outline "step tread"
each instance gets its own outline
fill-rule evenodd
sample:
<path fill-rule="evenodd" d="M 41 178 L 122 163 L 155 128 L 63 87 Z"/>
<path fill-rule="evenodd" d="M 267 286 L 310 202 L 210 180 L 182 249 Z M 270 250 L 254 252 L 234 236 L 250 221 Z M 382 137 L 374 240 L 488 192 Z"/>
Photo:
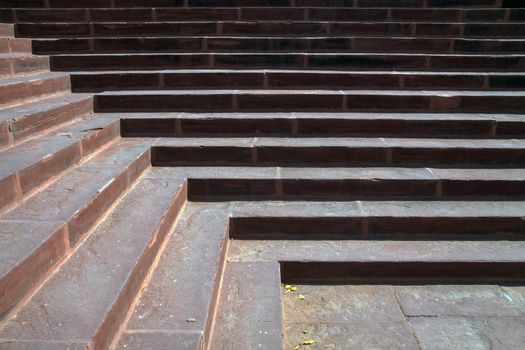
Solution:
<path fill-rule="evenodd" d="M 248 262 L 230 262 L 226 264 L 225 278 L 223 282 L 216 319 L 214 331 L 210 349 L 215 350 L 238 349 L 247 349 L 252 348 L 257 344 L 261 344 L 263 349 L 284 349 L 283 309 L 281 297 L 282 293 L 279 262 L 273 261 L 252 263 Z"/>
<path fill-rule="evenodd" d="M 213 314 L 214 302 L 217 292 L 226 251 L 228 234 L 228 214 L 225 207 L 209 209 L 197 203 L 188 203 L 179 222 L 175 228 L 146 289 L 138 302 L 126 327 L 126 333 L 150 333 L 165 332 L 182 333 L 189 332 L 201 335 L 205 343 L 208 339 Z M 186 320 L 190 317 L 194 317 L 197 321 L 191 323 Z M 155 176 L 150 177 L 160 180 L 164 178 Z"/>
<path fill-rule="evenodd" d="M 38 101 L 0 110 L 0 124 L 6 128 L 7 132 L 3 135 L 4 143 L 7 147 L 15 145 L 28 138 L 55 128 L 59 128 L 63 123 L 67 123 L 93 112 L 93 100 L 91 95 L 65 93 L 62 95 L 47 97 Z"/>
<path fill-rule="evenodd" d="M 19 106 L 25 103 L 41 99 L 49 96 L 53 96 L 66 93 L 70 91 L 70 79 L 69 74 L 53 72 L 38 73 L 27 75 L 19 75 L 4 77 L 0 79 L 0 90 L 3 96 L 0 100 L 0 109 L 9 108 L 13 106 Z"/>
<path fill-rule="evenodd" d="M 4 220 L 12 220 L 19 221 L 23 220 L 36 221 L 68 221 L 94 196 L 101 192 L 107 185 L 111 184 L 110 180 L 123 173 L 132 162 L 146 152 L 149 147 L 148 143 L 130 142 L 119 141 L 83 163 L 73 168 L 59 178 L 53 183 L 25 201 L 15 208 L 0 216 Z M 91 176 L 99 170 L 101 176 Z"/>
<path fill-rule="evenodd" d="M 43 335 L 50 341 L 78 342 L 87 345 L 92 343 L 108 345 L 103 333 L 108 331 L 104 328 L 106 322 L 116 315 L 115 305 L 132 302 L 125 297 L 136 292 L 142 282 L 137 278 L 144 278 L 138 270 L 148 268 L 147 262 L 142 260 L 147 256 L 150 261 L 150 254 L 155 254 L 149 246 L 158 240 L 162 240 L 173 219 L 173 204 L 181 194 L 183 183 L 174 181 L 168 182 L 162 180 L 142 179 L 118 204 L 100 224 L 61 269 L 49 280 L 17 314 L 15 319 L 8 321 L 5 328 L 0 332 L 0 339 L 29 342 L 41 340 Z M 119 327 L 114 324 L 109 327 Z"/>
<path fill-rule="evenodd" d="M 110 117 L 97 118 L 88 116 L 74 123 L 62 127 L 49 133 L 22 143 L 4 151 L 0 152 L 0 180 L 4 182 L 0 199 L 0 209 L 5 209 L 20 201 L 51 179 L 63 172 L 111 141 L 118 137 L 119 129 L 118 120 Z"/>
<path fill-rule="evenodd" d="M 44 73 L 39 73 L 32 75 L 24 76 L 6 77 L 0 79 L 0 85 L 5 86 L 26 83 L 34 83 L 45 80 L 52 79 L 67 79 L 70 75 L 66 73 L 56 72 L 46 72 Z"/>
<path fill-rule="evenodd" d="M 1 164 L 0 169 L 0 173 L 5 174 L 16 172 L 31 166 L 36 163 L 53 155 L 61 150 L 76 144 L 80 141 L 87 138 L 92 134 L 117 121 L 117 119 L 109 117 L 99 118 L 94 115 L 90 115 L 78 121 L 38 137 L 22 143 L 0 153 Z"/>
<path fill-rule="evenodd" d="M 53 96 L 33 102 L 26 103 L 22 105 L 17 106 L 0 110 L 0 122 L 5 122 L 16 121 L 21 119 L 30 117 L 39 113 L 64 106 L 73 103 L 90 98 L 91 94 L 72 94 L 67 93 L 57 96 Z"/>
<path fill-rule="evenodd" d="M 147 166 L 147 151 L 149 146 L 138 143 L 121 142 L 111 146 L 83 164 L 72 169 L 63 175 L 56 181 L 15 208 L 0 216 L 0 223 L 3 228 L 0 235 L 0 245 L 5 248 L 7 253 L 0 263 L 0 285 L 11 291 L 0 296 L 0 315 L 8 312 L 28 291 L 30 287 L 36 284 L 78 243 L 81 238 L 105 213 L 123 192 Z"/>
<path fill-rule="evenodd" d="M 525 258 L 525 243 L 509 241 L 386 241 L 379 240 L 359 241 L 318 240 L 314 241 L 284 240 L 248 240 L 238 244 L 231 244 L 229 257 L 233 261 L 253 262 L 273 260 L 280 261 L 305 261 L 304 251 L 310 252 L 307 260 L 313 261 L 354 262 L 454 262 L 522 262 Z"/>
<path fill-rule="evenodd" d="M 167 177 L 197 179 L 234 179 L 253 180 L 276 179 L 299 180 L 368 180 L 372 181 L 389 180 L 418 180 L 435 181 L 440 180 L 481 181 L 525 181 L 525 169 L 454 169 L 432 168 L 383 168 L 377 167 L 355 168 L 300 168 L 288 167 L 284 168 L 272 167 L 183 167 L 179 168 L 160 167 L 151 169 L 150 173 Z"/>
<path fill-rule="evenodd" d="M 525 209 L 525 202 L 521 201 L 416 201 L 367 201 L 333 202 L 283 201 L 272 201 L 256 202 L 250 201 L 232 202 L 230 210 L 233 217 L 361 217 L 365 216 L 372 217 L 451 217 L 522 217 Z"/>

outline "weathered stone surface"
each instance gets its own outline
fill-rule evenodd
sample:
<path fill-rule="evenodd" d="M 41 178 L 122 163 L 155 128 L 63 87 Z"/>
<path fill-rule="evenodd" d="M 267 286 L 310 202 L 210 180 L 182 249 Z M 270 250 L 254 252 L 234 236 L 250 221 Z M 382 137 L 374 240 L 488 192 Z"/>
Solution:
<path fill-rule="evenodd" d="M 151 333 L 147 332 L 143 333 L 139 332 L 125 332 L 116 347 L 116 349 L 127 350 L 152 350 L 161 349 L 184 350 L 202 350 L 202 335 L 198 333 L 185 332 L 167 332 Z"/>
<path fill-rule="evenodd" d="M 497 348 L 522 350 L 525 308 L 523 288 L 524 227 L 525 102 L 525 13 L 518 0 L 75 0 L 4 0 L 0 21 L 16 24 L 0 26 L 0 92 L 0 222 L 6 232 L 0 233 L 0 299 L 0 348 L 12 349 L 225 349 L 367 349 L 378 348 L 415 349 Z M 299 286 L 299 293 L 283 294 L 281 281 L 326 282 Z M 72 72 L 72 89 L 97 95 L 69 94 L 69 78 L 59 70 Z M 38 54 L 53 54 L 52 58 L 30 55 L 32 47 Z M 170 235 L 171 227 L 182 209 L 181 219 Z M 332 285 L 338 281 L 355 284 Z"/>
<path fill-rule="evenodd" d="M 502 317 L 481 319 L 473 318 L 411 318 L 410 322 L 419 341 L 420 349 L 449 349 L 453 348 L 476 349 L 489 349 L 497 347 L 504 349 L 520 349 L 525 341 L 524 337 L 525 321 L 523 317 Z"/>
<path fill-rule="evenodd" d="M 286 323 L 290 324 L 309 323 L 382 323 L 389 323 L 404 322 L 405 318 L 397 302 L 394 287 L 384 286 L 340 286 L 298 285 L 298 292 L 286 294 L 282 288 Z M 299 299 L 298 294 L 305 296 L 304 300 Z M 288 283 L 285 279 L 282 283 Z"/>
<path fill-rule="evenodd" d="M 18 313 L 16 320 L 10 321 L 1 333 L 0 338 L 32 341 L 44 338 L 59 341 L 78 341 L 93 342 L 95 347 L 105 347 L 117 330 L 141 285 L 147 271 L 161 243 L 167 235 L 180 208 L 179 196 L 183 196 L 181 183 L 160 180 L 144 179 L 118 205 L 63 267 Z M 141 216 L 140 220 L 130 217 L 129 212 Z M 148 210 L 143 210 L 146 203 Z"/>
<path fill-rule="evenodd" d="M 282 321 L 281 291 L 279 275 L 279 265 L 273 261 L 269 263 L 226 263 L 225 278 L 222 287 L 216 319 L 216 324 L 213 335 L 211 349 L 223 350 L 246 349 L 284 349 Z"/>
<path fill-rule="evenodd" d="M 205 344 L 209 341 L 213 310 L 215 305 L 227 247 L 227 233 L 228 219 L 227 212 L 223 209 L 206 208 L 206 205 L 189 204 L 177 224 L 159 261 L 159 266 L 154 273 L 149 284 L 144 290 L 127 326 L 128 331 L 147 330 L 154 333 L 160 330 L 166 330 L 174 332 L 194 332 L 200 334 Z M 188 322 L 188 318 L 194 318 L 196 322 Z M 155 181 L 169 181 L 165 179 L 155 179 Z M 186 266 L 182 270 L 179 266 Z"/>
<path fill-rule="evenodd" d="M 461 317 L 510 317 L 523 316 L 523 312 L 520 309 L 500 286 L 474 285 L 440 285 L 438 286 L 405 286 L 396 288 L 396 292 L 400 306 L 407 317 L 450 317 L 454 316 Z"/>

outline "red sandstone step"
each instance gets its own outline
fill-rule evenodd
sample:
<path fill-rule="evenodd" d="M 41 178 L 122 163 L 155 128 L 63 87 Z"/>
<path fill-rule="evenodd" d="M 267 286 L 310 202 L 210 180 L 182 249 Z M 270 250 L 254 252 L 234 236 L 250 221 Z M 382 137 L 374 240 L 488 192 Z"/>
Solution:
<path fill-rule="evenodd" d="M 525 282 L 525 262 L 492 261 L 488 262 L 465 262 L 461 261 L 441 262 L 422 262 L 410 260 L 406 261 L 385 261 L 365 262 L 359 261 L 333 262 L 325 261 L 321 262 L 307 261 L 280 261 L 281 278 L 284 283 L 320 283 L 399 284 L 429 283 L 436 284 L 459 284 L 463 283 L 484 284 L 502 284 L 521 283 Z"/>
<path fill-rule="evenodd" d="M 210 201 L 275 200 L 302 201 L 306 200 L 317 201 L 341 201 L 371 199 L 383 200 L 390 199 L 466 200 L 517 200 L 525 194 L 523 187 L 525 179 L 525 171 L 518 169 L 471 169 L 391 168 L 295 168 L 249 167 L 245 168 L 229 167 L 165 167 L 152 170 L 153 173 L 169 178 L 188 179 L 188 200 L 197 202 Z M 524 224 L 519 224 L 520 230 Z"/>
<path fill-rule="evenodd" d="M 317 113 L 312 113 L 145 113 L 112 114 L 121 119 L 121 136 L 126 137 L 264 137 L 278 136 L 293 137 L 389 137 L 474 138 L 523 138 L 525 134 L 525 119 L 522 115 L 474 114 L 441 114 L 351 113 Z"/>
<path fill-rule="evenodd" d="M 520 212 L 523 202 L 457 201 L 416 201 L 412 202 L 323 202 L 318 204 L 311 202 L 278 202 L 274 205 L 265 204 L 247 203 L 248 207 L 244 211 L 241 204 L 230 218 L 230 237 L 234 239 L 272 240 L 327 240 L 331 239 L 342 240 L 375 240 L 379 239 L 402 240 L 415 240 L 462 241 L 516 239 L 522 234 L 524 224 Z"/>
<path fill-rule="evenodd" d="M 189 203 L 185 209 L 162 254 L 158 264 L 134 309 L 132 315 L 116 349 L 165 349 L 169 348 L 184 349 L 202 349 L 210 345 L 210 334 L 218 298 L 220 282 L 222 277 L 228 240 L 228 213 L 225 206 L 209 208 L 195 203 Z M 160 181 L 173 181 L 173 178 L 154 175 L 150 178 Z M 188 318 L 193 318 L 196 322 L 188 322 Z"/>
<path fill-rule="evenodd" d="M 49 58 L 47 57 L 28 55 L 18 54 L 0 54 L 0 77 L 4 76 L 8 76 L 22 74 L 27 74 L 42 73 L 49 70 L 50 67 Z"/>
<path fill-rule="evenodd" d="M 66 349 L 70 343 L 79 348 L 103 349 L 108 347 L 126 316 L 161 246 L 175 221 L 185 201 L 184 185 L 180 182 L 142 178 L 93 231 L 67 261 L 21 309 L 16 313 L 16 317 L 9 319 L 0 333 L 0 344 L 5 343 L 37 348 L 44 344 L 54 343 L 56 349 Z"/>
<path fill-rule="evenodd" d="M 93 112 L 93 101 L 92 96 L 81 94 L 66 94 L 47 98 L 36 102 L 24 104 L 20 106 L 13 107 L 0 110 L 0 148 L 9 147 L 41 132 L 58 127 L 62 124 L 84 116 Z"/>
<path fill-rule="evenodd" d="M 14 37 L 14 27 L 12 24 L 8 24 L 0 23 L 0 37 Z"/>
<path fill-rule="evenodd" d="M 0 269 L 0 316 L 5 316 L 17 303 L 25 298 L 75 247 L 98 221 L 102 218 L 115 202 L 149 165 L 148 144 L 120 142 L 103 151 L 84 164 L 73 169 L 62 176 L 55 182 L 14 209 L 0 216 L 0 222 L 3 229 L 0 238 L 8 258 L 3 260 Z"/>
<path fill-rule="evenodd" d="M 469 113 L 522 113 L 525 109 L 524 93 L 519 91 L 439 91 L 347 90 L 343 91 L 325 90 L 189 90 L 153 91 L 128 91 L 106 92 L 95 95 L 95 112 L 157 112 L 168 111 L 191 112 L 317 112 L 380 112 Z"/>
<path fill-rule="evenodd" d="M 118 120 L 110 117 L 100 117 L 90 116 L 41 136 L 22 143 L 0 153 L 0 210 L 5 209 L 19 202 L 48 181 L 92 154 L 104 145 L 118 137 L 119 129 Z"/>
<path fill-rule="evenodd" d="M 213 335 L 210 350 L 247 349 L 257 347 L 260 343 L 260 348 L 267 349 L 284 349 L 283 311 L 281 297 L 282 293 L 280 273 L 280 267 L 276 261 L 251 263 L 247 262 L 230 262 L 226 264 L 224 281 L 222 287 Z"/>
<path fill-rule="evenodd" d="M 457 262 L 505 262 L 522 263 L 525 250 L 525 246 L 521 240 L 501 240 L 496 238 L 500 232 L 513 227 L 504 225 L 505 218 L 518 225 L 523 211 L 523 202 L 459 201 L 406 201 L 306 202 L 272 202 L 268 201 L 252 202 L 243 201 L 230 203 L 230 210 L 232 218 L 269 218 L 269 221 L 261 221 L 262 226 L 258 232 L 265 234 L 276 234 L 275 239 L 257 240 L 231 240 L 229 251 L 230 261 L 258 262 L 275 261 L 328 261 L 337 262 L 354 261 L 367 262 L 384 261 L 397 262 L 408 261 L 428 263 Z M 286 241 L 278 238 L 278 233 L 282 232 L 284 220 L 292 216 L 297 220 L 304 219 L 304 222 L 296 221 L 299 226 L 296 233 L 306 226 L 308 218 L 319 218 L 326 220 L 328 232 L 337 233 L 337 225 L 340 225 L 340 231 L 349 232 L 361 230 L 351 218 L 367 218 L 370 232 L 368 239 L 348 240 L 332 239 L 328 234 L 324 240 L 316 239 L 314 232 L 320 233 L 325 232 L 319 227 L 314 228 L 308 232 L 314 234 L 312 238 L 296 237 Z M 269 226 L 271 217 L 276 218 L 273 232 Z M 385 235 L 387 239 L 374 239 L 374 234 Z M 343 221 L 336 222 L 342 218 L 346 218 L 347 229 L 342 228 Z M 416 237 L 422 232 L 427 232 L 428 236 Z M 467 233 L 462 240 L 457 233 Z M 470 232 L 462 226 L 461 220 L 469 228 Z M 483 221 L 475 222 L 481 219 L 489 225 L 483 228 Z M 396 234 L 404 239 L 393 239 Z M 431 225 L 435 217 L 437 226 Z M 485 240 L 480 235 L 488 235 Z M 294 234 L 292 227 L 288 232 Z M 491 224 L 489 218 L 494 220 Z M 295 222 L 291 221 L 289 227 Z"/>
<path fill-rule="evenodd" d="M 78 8 L 133 7 L 142 7 L 146 6 L 157 7 L 240 7 L 296 7 L 309 6 L 332 7 L 392 7 L 396 8 L 415 7 L 425 8 L 430 7 L 444 8 L 463 7 L 497 8 L 502 7 L 519 7 L 520 0 L 449 0 L 445 1 L 441 0 L 329 0 L 188 0 L 187 3 L 182 0 L 134 0 L 80 0 L 73 3 L 66 0 L 4 0 L 3 6 L 11 7 L 30 8 L 67 8 L 71 7 Z"/>
<path fill-rule="evenodd" d="M 192 201 L 288 200 L 310 200 L 315 201 L 340 200 L 386 199 L 473 200 L 516 200 L 525 197 L 525 172 L 518 169 L 469 169 L 465 170 L 457 169 L 448 170 L 444 169 L 367 168 L 337 169 L 301 168 L 284 168 L 277 174 L 250 176 L 231 176 L 231 172 L 225 170 L 223 176 L 210 176 L 205 169 L 188 173 L 188 199 Z"/>
<path fill-rule="evenodd" d="M 70 82 L 69 75 L 61 73 L 50 72 L 27 76 L 5 78 L 0 80 L 0 108 L 4 108 L 21 104 L 28 101 L 32 101 L 54 95 L 64 93 L 70 90 Z"/>
<path fill-rule="evenodd" d="M 121 70 L 132 71 L 167 69 L 201 69 L 205 68 L 226 69 L 255 69 L 259 68 L 271 69 L 350 70 L 377 70 L 394 69 L 404 71 L 410 70 L 455 71 L 463 72 L 474 71 L 523 71 L 525 67 L 525 55 L 469 55 L 447 54 L 424 55 L 418 54 L 328 53 L 244 53 L 240 52 L 228 53 L 212 53 L 192 52 L 194 53 L 108 54 L 70 54 L 51 56 L 53 70 L 68 71 L 117 71 Z"/>
<path fill-rule="evenodd" d="M 441 167 L 502 168 L 521 168 L 525 161 L 525 143 L 517 140 L 463 140 L 372 138 L 303 139 L 283 138 L 245 138 L 217 139 L 179 138 L 170 140 L 162 139 L 156 143 L 152 149 L 152 165 L 157 166 L 283 166 L 289 167 L 300 166 L 310 167 L 365 166 Z"/>
<path fill-rule="evenodd" d="M 342 36 L 382 37 L 399 36 L 454 38 L 525 38 L 525 25 L 520 23 L 477 24 L 467 23 L 436 23 L 412 22 L 358 22 L 354 20 L 345 22 L 325 21 L 292 22 L 286 21 L 243 21 L 157 22 L 124 22 L 80 23 L 76 22 L 64 23 L 31 23 L 17 22 L 16 27 L 16 32 L 19 37 L 56 38 L 104 37 L 157 36 L 186 36 L 197 35 L 220 36 L 253 36 L 257 37 L 280 36 L 300 36 L 319 37 Z"/>
<path fill-rule="evenodd" d="M 430 90 L 521 90 L 525 89 L 525 73 L 479 73 L 425 72 L 409 71 L 405 72 L 379 71 L 370 72 L 350 71 L 270 70 L 166 70 L 154 72 L 78 72 L 71 75 L 71 84 L 74 92 L 89 92 L 135 90 L 214 89 L 329 89 L 333 90 L 358 89 Z"/>
<path fill-rule="evenodd" d="M 40 54 L 75 53 L 109 53 L 156 52 L 160 50 L 164 52 L 236 52 L 240 51 L 249 52 L 317 52 L 346 53 L 353 52 L 368 53 L 372 52 L 391 53 L 480 53 L 495 54 L 499 53 L 518 54 L 525 52 L 525 40 L 519 39 L 491 39 L 392 37 L 388 38 L 372 37 L 351 37 L 347 36 L 329 37 L 248 37 L 216 36 L 208 37 L 163 37 L 87 38 L 37 39 L 32 40 L 34 52 Z"/>
<path fill-rule="evenodd" d="M 8 37 L 0 37 L 0 54 L 13 53 L 31 53 L 31 39 L 24 39 Z"/>
<path fill-rule="evenodd" d="M 73 17 L 77 22 L 140 21 L 195 21 L 208 20 L 223 21 L 242 20 L 335 21 L 346 21 L 350 19 L 357 21 L 410 21 L 433 22 L 480 22 L 484 23 L 499 22 L 519 22 L 525 20 L 525 10 L 518 8 L 501 9 L 497 8 L 456 8 L 452 9 L 432 8 L 357 8 L 331 7 L 291 7 L 287 8 L 277 7 L 211 8 L 200 7 L 192 8 L 179 8 L 145 7 L 143 8 L 102 8 L 62 9 L 58 8 L 50 9 L 43 8 L 37 9 L 11 8 L 0 9 L 0 20 L 4 22 L 48 22 L 52 23 L 63 22 L 69 22 Z"/>

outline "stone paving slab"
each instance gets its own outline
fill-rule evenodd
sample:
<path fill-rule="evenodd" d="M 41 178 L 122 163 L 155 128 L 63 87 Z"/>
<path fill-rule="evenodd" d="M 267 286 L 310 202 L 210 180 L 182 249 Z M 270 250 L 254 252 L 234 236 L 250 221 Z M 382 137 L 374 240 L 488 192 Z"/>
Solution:
<path fill-rule="evenodd" d="M 419 341 L 421 349 L 443 350 L 452 348 L 459 349 L 470 349 L 474 348 L 479 349 L 502 349 L 517 350 L 522 348 L 525 341 L 525 317 L 510 317 L 508 318 L 498 317 L 485 319 L 469 318 L 411 318 L 410 322 L 414 329 Z M 444 338 L 443 334 L 447 334 Z"/>
<path fill-rule="evenodd" d="M 284 294 L 284 317 L 287 349 L 299 345 L 299 349 L 348 349 L 381 348 L 420 349 L 488 349 L 497 348 L 513 350 L 519 350 L 523 341 L 524 317 L 512 300 L 505 293 L 503 287 L 492 285 L 435 285 L 431 286 L 345 285 L 295 285 L 299 289 L 292 294 Z M 305 340 L 314 340 L 315 344 L 308 346 L 302 345 Z M 417 315 L 412 312 L 413 307 L 417 307 Z M 519 287 L 504 287 L 510 289 Z"/>

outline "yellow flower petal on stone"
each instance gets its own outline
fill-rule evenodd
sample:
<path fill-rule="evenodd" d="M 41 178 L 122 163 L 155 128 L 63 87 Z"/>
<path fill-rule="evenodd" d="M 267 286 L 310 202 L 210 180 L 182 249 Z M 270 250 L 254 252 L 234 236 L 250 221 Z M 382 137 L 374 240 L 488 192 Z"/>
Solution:
<path fill-rule="evenodd" d="M 303 342 L 303 345 L 312 345 L 316 343 L 316 341 L 314 340 L 307 340 Z"/>
<path fill-rule="evenodd" d="M 298 345 L 294 347 L 293 350 L 299 350 L 300 348 L 300 346 Z"/>
<path fill-rule="evenodd" d="M 194 317 L 190 317 L 186 320 L 189 324 L 190 323 L 196 322 L 196 318 Z"/>
<path fill-rule="evenodd" d="M 293 286 L 289 289 L 292 291 L 297 291 L 298 289 L 298 287 Z"/>
<path fill-rule="evenodd" d="M 285 289 L 289 289 L 293 287 L 290 285 L 285 285 L 284 287 Z"/>

